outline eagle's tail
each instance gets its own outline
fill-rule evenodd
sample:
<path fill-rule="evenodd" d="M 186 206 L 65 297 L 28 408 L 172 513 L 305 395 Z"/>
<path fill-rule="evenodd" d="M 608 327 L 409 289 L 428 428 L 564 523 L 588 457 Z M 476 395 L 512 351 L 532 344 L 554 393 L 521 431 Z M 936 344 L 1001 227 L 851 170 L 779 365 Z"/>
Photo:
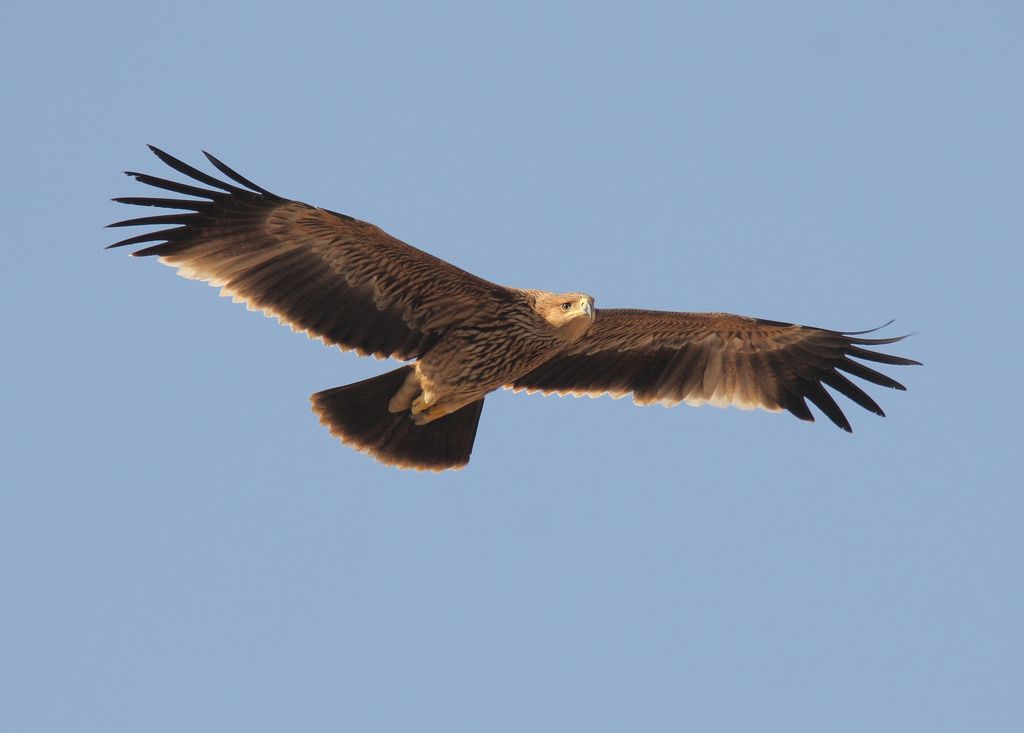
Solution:
<path fill-rule="evenodd" d="M 393 413 L 388 410 L 389 401 L 404 383 L 411 364 L 382 375 L 355 383 L 315 393 L 311 397 L 313 408 L 329 431 L 343 442 L 372 456 L 383 463 L 405 468 L 437 471 L 463 467 L 469 461 L 484 400 L 480 399 L 455 412 L 421 426 L 414 424 L 408 411 Z"/>

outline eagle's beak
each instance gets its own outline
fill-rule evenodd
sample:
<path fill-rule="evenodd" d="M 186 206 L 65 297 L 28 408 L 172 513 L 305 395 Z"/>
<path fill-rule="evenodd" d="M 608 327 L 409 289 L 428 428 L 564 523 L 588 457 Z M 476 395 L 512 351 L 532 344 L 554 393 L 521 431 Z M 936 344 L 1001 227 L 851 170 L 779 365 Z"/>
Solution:
<path fill-rule="evenodd" d="M 590 298 L 583 298 L 580 302 L 580 306 L 582 313 L 583 313 L 591 318 L 595 317 L 594 316 L 592 301 Z"/>

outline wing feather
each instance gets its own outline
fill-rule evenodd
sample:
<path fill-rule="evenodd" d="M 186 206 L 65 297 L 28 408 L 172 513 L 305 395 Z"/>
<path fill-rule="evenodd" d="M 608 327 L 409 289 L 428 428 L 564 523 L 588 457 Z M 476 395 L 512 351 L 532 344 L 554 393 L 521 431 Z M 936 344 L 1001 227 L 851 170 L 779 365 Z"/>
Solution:
<path fill-rule="evenodd" d="M 905 337 L 863 338 L 864 332 L 848 333 L 719 313 L 679 313 L 652 311 L 598 309 L 593 327 L 582 339 L 560 355 L 515 380 L 509 387 L 547 393 L 621 396 L 631 393 L 637 403 L 737 406 L 746 409 L 786 410 L 802 420 L 814 421 L 808 400 L 842 430 L 852 431 L 848 419 L 826 386 L 868 411 L 885 416 L 878 404 L 845 374 L 888 388 L 905 389 L 901 384 L 854 359 L 893 365 L 911 365 L 919 362 L 862 348 L 895 343 Z"/>
<path fill-rule="evenodd" d="M 162 228 L 125 238 L 110 247 L 149 243 L 133 255 L 158 257 L 183 276 L 208 282 L 227 296 L 326 343 L 380 357 L 415 358 L 423 354 L 449 328 L 477 310 L 497 305 L 507 299 L 509 291 L 395 239 L 374 225 L 340 214 L 281 197 L 255 184 L 207 153 L 210 163 L 233 182 L 222 181 L 151 146 L 155 155 L 173 170 L 208 188 L 140 173 L 127 173 L 143 184 L 191 198 L 128 197 L 113 199 L 124 204 L 171 209 L 179 213 L 138 217 L 114 223 L 112 227 L 157 226 Z"/>

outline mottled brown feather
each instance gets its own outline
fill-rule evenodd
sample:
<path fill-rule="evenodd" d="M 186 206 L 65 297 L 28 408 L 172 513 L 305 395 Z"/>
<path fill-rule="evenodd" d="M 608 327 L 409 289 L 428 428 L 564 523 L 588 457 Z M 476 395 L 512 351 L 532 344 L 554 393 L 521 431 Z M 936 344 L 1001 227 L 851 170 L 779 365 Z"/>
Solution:
<path fill-rule="evenodd" d="M 531 392 L 620 397 L 631 394 L 637 403 L 734 405 L 744 409 L 787 410 L 800 419 L 814 421 L 805 400 L 809 400 L 837 425 L 848 432 L 852 429 L 842 410 L 823 385 L 828 385 L 860 406 L 879 415 L 885 415 L 875 401 L 841 372 L 890 388 L 905 389 L 897 382 L 848 357 L 896 365 L 918 364 L 912 360 L 868 350 L 861 347 L 894 343 L 904 338 L 866 339 L 854 334 L 720 313 L 684 313 L 637 310 L 598 309 L 593 327 L 587 335 L 560 354 L 512 382 L 510 388 Z"/>
<path fill-rule="evenodd" d="M 382 358 L 416 359 L 424 354 L 446 330 L 481 308 L 497 308 L 510 298 L 509 291 L 406 244 L 373 225 L 353 218 L 279 197 L 245 179 L 211 156 L 214 166 L 245 188 L 221 181 L 153 147 L 154 153 L 172 168 L 211 189 L 130 172 L 139 182 L 196 199 L 130 198 L 114 199 L 128 204 L 177 209 L 192 212 L 131 219 L 111 225 L 115 227 L 145 225 L 179 225 L 130 237 L 111 246 L 156 242 L 133 255 L 158 257 L 186 277 L 205 281 L 251 308 L 275 317 L 292 328 L 333 345 Z"/>

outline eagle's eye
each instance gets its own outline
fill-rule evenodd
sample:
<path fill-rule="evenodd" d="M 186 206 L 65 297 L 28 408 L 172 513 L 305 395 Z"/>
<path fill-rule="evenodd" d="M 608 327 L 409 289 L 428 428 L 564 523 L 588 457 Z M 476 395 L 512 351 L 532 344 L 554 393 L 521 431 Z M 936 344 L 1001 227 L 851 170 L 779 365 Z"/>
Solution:
<path fill-rule="evenodd" d="M 572 302 L 565 302 L 560 305 L 561 310 L 566 312 L 570 310 L 572 306 Z"/>

